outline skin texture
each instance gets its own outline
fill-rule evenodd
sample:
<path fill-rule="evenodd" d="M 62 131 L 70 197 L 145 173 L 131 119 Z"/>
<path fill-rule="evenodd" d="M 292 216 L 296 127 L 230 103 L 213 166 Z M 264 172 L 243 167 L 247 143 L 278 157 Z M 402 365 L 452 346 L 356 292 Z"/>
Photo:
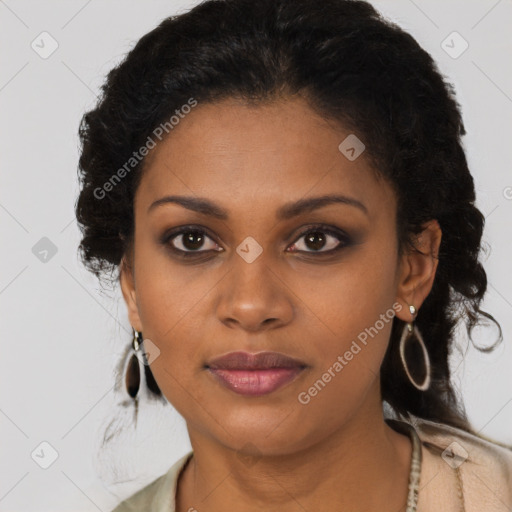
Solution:
<path fill-rule="evenodd" d="M 199 104 L 148 156 L 145 171 L 135 197 L 135 251 L 124 256 L 120 281 L 132 326 L 158 347 L 161 353 L 150 365 L 161 391 L 186 420 L 194 455 L 179 479 L 176 510 L 221 511 L 232 507 L 239 511 L 368 510 L 405 511 L 411 452 L 410 439 L 387 426 L 383 419 L 378 375 L 392 329 L 389 321 L 307 405 L 298 402 L 298 394 L 308 390 L 365 329 L 372 325 L 398 302 L 397 317 L 410 322 L 409 303 L 419 311 L 434 282 L 441 231 L 436 220 L 427 223 L 416 245 L 425 255 L 413 252 L 397 257 L 396 199 L 389 184 L 375 177 L 364 154 L 350 162 L 337 148 L 349 133 L 316 114 L 301 97 L 283 99 L 255 107 L 232 99 L 213 104 Z M 235 350 L 280 352 L 303 361 L 309 366 L 293 381 L 273 393 L 258 397 L 241 396 L 220 385 L 203 366 L 209 359 Z M 276 220 L 276 211 L 286 203 L 327 194 L 343 194 L 363 202 L 369 214 L 349 204 L 332 204 L 287 220 Z M 172 254 L 170 246 L 192 251 L 180 235 L 164 244 L 160 240 L 169 229 L 191 224 L 210 231 L 199 250 L 209 252 L 186 260 Z M 147 210 L 154 201 L 170 194 L 208 198 L 230 213 L 224 221 L 169 203 Z M 308 244 L 305 235 L 318 222 L 345 231 L 355 243 L 343 247 L 344 241 L 327 234 L 325 247 Z M 235 250 L 250 235 L 264 250 L 256 260 L 248 264 Z M 341 250 L 330 257 L 320 254 L 341 244 Z"/>

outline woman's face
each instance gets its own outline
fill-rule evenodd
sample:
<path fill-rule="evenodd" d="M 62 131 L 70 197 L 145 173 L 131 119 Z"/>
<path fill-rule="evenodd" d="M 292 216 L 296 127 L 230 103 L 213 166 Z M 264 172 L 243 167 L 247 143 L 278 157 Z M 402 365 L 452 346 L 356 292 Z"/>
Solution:
<path fill-rule="evenodd" d="M 315 114 L 302 99 L 294 99 L 251 108 L 233 100 L 196 106 L 147 156 L 147 167 L 135 197 L 134 275 L 123 269 L 121 283 L 132 325 L 143 333 L 152 371 L 162 392 L 186 420 L 191 436 L 203 436 L 237 450 L 249 443 L 257 453 L 285 454 L 310 446 L 343 427 L 357 413 L 371 420 L 380 404 L 378 375 L 390 336 L 393 314 L 409 321 L 408 302 L 419 306 L 428 289 L 412 297 L 413 281 L 404 274 L 410 267 L 400 263 L 397 252 L 396 199 L 390 186 L 374 177 L 363 150 L 350 139 L 339 147 L 349 134 Z M 258 386 L 245 390 L 243 372 L 215 372 L 207 365 L 215 358 L 233 351 L 278 352 L 302 362 L 303 368 L 259 372 Z M 300 209 L 301 201 L 337 195 L 347 200 L 319 203 Z M 186 203 L 160 201 L 169 196 L 181 197 Z M 218 376 L 222 374 L 235 383 L 231 388 Z M 173 234 L 179 228 L 184 228 L 184 234 Z M 271 390 L 278 380 L 281 386 Z"/>

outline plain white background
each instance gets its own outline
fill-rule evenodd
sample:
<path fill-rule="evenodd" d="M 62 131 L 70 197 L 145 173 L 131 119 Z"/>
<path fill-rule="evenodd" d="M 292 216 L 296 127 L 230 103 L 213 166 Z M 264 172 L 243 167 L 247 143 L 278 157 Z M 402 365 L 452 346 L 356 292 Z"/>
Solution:
<path fill-rule="evenodd" d="M 130 339 L 130 327 L 119 291 L 102 293 L 95 278 L 82 268 L 76 255 L 80 235 L 73 215 L 77 192 L 78 126 L 82 114 L 93 106 L 104 77 L 140 37 L 166 17 L 188 9 L 197 2 L 167 1 L 54 1 L 0 0 L 0 57 L 1 159 L 0 220 L 2 227 L 0 305 L 2 309 L 0 421 L 3 442 L 0 460 L 0 511 L 109 511 L 123 498 L 158 476 L 190 448 L 183 419 L 169 406 L 141 405 L 137 431 L 130 427 L 132 417 L 117 405 L 124 397 L 114 392 L 114 370 Z M 512 75 L 510 70 L 512 11 L 511 0 L 469 1 L 374 0 L 373 5 L 412 34 L 435 59 L 443 73 L 455 84 L 466 127 L 465 147 L 477 189 L 477 204 L 486 217 L 485 242 L 491 249 L 484 258 L 490 286 L 482 308 L 495 316 L 504 329 L 504 343 L 489 356 L 478 352 L 470 345 L 464 360 L 455 355 L 451 362 L 456 387 L 461 390 L 470 420 L 480 432 L 502 442 L 512 443 L 512 319 L 512 248 L 510 224 L 512 219 L 511 126 L 512 100 Z M 111 418 L 127 426 L 103 454 L 99 451 L 100 436 Z M 495 339 L 495 330 L 475 332 L 477 344 L 487 345 Z M 50 247 L 46 262 L 39 260 L 39 244 Z M 51 50 L 52 40 L 59 46 L 47 59 L 39 53 Z M 452 32 L 456 31 L 469 44 L 467 50 L 455 59 L 465 42 Z M 452 48 L 450 56 L 442 46 L 445 39 Z M 466 339 L 461 332 L 460 346 L 466 348 Z"/>

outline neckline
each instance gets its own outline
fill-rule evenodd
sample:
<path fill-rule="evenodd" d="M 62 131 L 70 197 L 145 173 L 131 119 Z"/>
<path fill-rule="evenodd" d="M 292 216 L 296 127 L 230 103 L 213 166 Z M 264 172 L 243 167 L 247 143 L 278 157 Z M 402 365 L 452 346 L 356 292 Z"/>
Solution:
<path fill-rule="evenodd" d="M 410 465 L 407 507 L 406 512 L 416 512 L 417 507 L 422 461 L 422 447 L 421 440 L 416 430 L 412 424 L 398 419 L 386 418 L 386 423 L 396 431 L 408 435 L 412 443 L 412 451 Z"/>
<path fill-rule="evenodd" d="M 388 425 L 396 431 L 408 435 L 412 443 L 412 449 L 410 466 L 407 505 L 406 512 L 416 512 L 417 507 L 422 461 L 422 447 L 421 440 L 416 430 L 412 424 L 399 419 L 386 418 L 385 420 Z M 176 478 L 173 483 L 173 503 L 176 504 L 177 494 L 177 486 L 179 478 L 193 456 L 193 451 L 189 451 L 178 463 L 179 465 Z"/>

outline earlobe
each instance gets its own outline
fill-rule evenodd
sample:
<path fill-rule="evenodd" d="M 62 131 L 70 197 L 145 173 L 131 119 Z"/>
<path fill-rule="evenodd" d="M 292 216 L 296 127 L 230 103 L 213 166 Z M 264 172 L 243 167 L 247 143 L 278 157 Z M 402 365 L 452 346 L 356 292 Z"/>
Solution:
<path fill-rule="evenodd" d="M 416 250 L 411 250 L 402 256 L 403 258 L 397 292 L 397 300 L 403 307 L 395 315 L 404 321 L 410 321 L 409 305 L 413 305 L 418 310 L 432 289 L 438 265 L 438 257 L 442 234 L 438 221 L 434 219 L 424 224 L 422 232 L 418 234 L 415 243 Z"/>

